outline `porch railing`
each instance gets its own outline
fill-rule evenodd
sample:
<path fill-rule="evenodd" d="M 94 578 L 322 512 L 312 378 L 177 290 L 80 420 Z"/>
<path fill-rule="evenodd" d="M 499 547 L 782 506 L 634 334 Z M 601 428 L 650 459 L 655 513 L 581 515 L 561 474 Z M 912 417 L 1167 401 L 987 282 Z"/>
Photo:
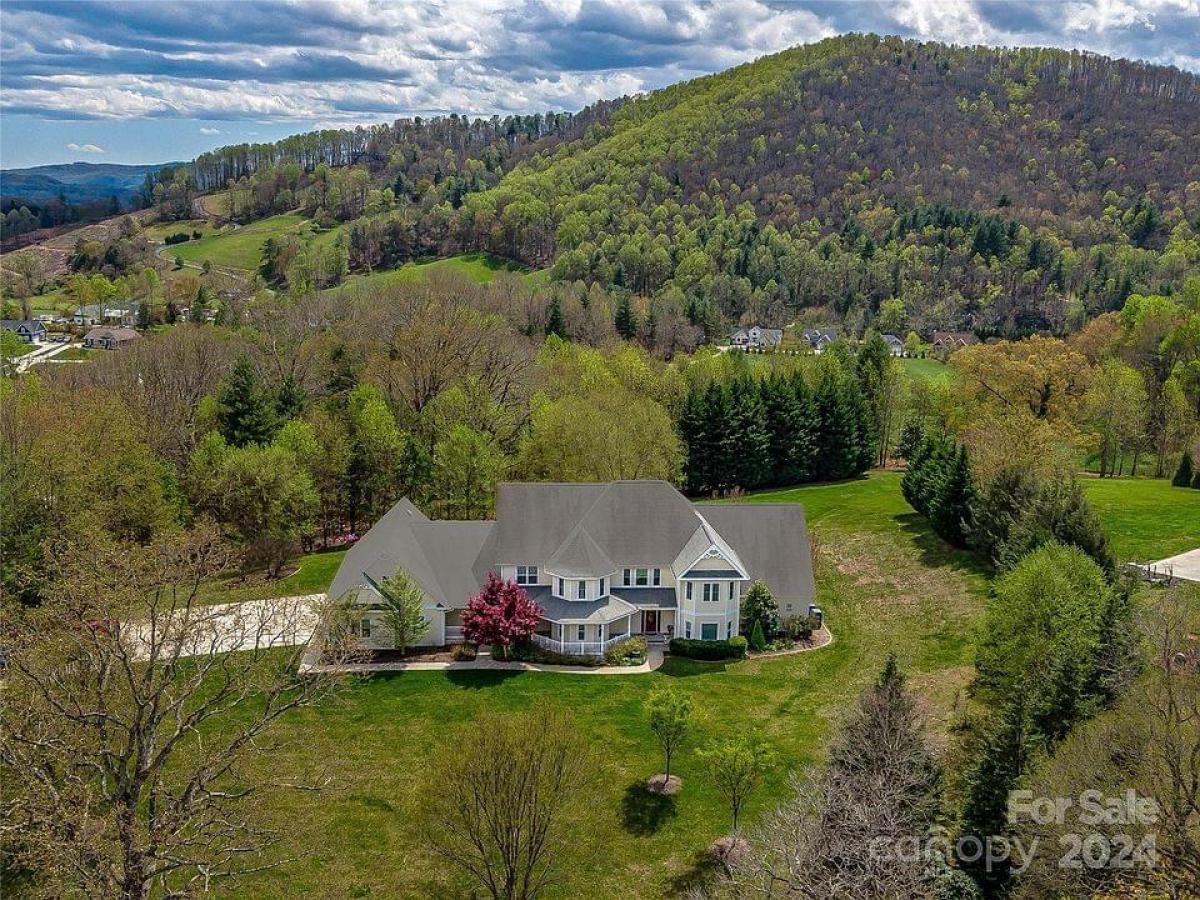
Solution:
<path fill-rule="evenodd" d="M 591 641 L 560 641 L 535 632 L 532 637 L 534 643 L 538 646 L 550 651 L 566 655 L 595 656 L 602 656 L 609 648 L 631 636 L 623 633 L 609 638 L 603 642 Z"/>

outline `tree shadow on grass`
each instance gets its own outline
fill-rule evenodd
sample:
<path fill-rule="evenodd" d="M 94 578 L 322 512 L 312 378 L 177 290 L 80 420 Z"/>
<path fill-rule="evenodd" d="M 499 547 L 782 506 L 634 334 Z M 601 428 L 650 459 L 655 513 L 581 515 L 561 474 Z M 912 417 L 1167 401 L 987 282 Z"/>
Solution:
<path fill-rule="evenodd" d="M 920 552 L 922 564 L 932 567 L 947 567 L 960 572 L 985 576 L 992 574 L 985 563 L 972 553 L 952 547 L 935 533 L 926 519 L 918 513 L 913 512 L 895 516 L 894 519 Z"/>
<path fill-rule="evenodd" d="M 657 670 L 660 674 L 672 677 L 688 677 L 726 672 L 726 663 L 722 661 L 703 661 L 690 659 L 667 654 L 661 667 Z"/>
<path fill-rule="evenodd" d="M 665 795 L 650 790 L 644 781 L 636 781 L 626 788 L 622 802 L 622 820 L 625 830 L 636 836 L 647 836 L 655 834 L 666 822 L 677 815 L 676 798 L 672 795 Z"/>
<path fill-rule="evenodd" d="M 723 865 L 707 850 L 702 850 L 695 853 L 690 860 L 687 868 L 668 882 L 667 897 L 685 897 L 694 896 L 713 884 L 723 869 Z"/>
<path fill-rule="evenodd" d="M 521 669 L 447 669 L 444 674 L 448 681 L 461 688 L 475 690 L 480 690 L 496 687 L 509 679 L 524 674 Z"/>

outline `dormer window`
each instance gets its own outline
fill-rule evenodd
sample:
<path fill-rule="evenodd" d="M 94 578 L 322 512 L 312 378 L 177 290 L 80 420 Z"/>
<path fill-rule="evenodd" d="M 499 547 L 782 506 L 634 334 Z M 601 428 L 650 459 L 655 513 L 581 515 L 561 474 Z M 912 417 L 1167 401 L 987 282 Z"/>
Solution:
<path fill-rule="evenodd" d="M 587 595 L 586 592 L 586 581 L 581 580 L 577 582 L 577 599 L 581 600 L 585 600 Z"/>
<path fill-rule="evenodd" d="M 516 584 L 521 585 L 528 586 L 537 584 L 539 576 L 537 566 L 526 566 L 518 565 L 516 568 Z"/>

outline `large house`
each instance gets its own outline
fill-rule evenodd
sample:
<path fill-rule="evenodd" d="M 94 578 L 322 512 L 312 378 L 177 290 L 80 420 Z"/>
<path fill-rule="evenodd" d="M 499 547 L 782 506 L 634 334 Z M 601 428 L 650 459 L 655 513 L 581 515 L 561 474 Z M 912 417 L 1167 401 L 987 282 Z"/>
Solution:
<path fill-rule="evenodd" d="M 115 350 L 120 349 L 139 337 L 138 332 L 132 329 L 124 327 L 99 327 L 90 329 L 84 339 L 84 347 L 90 349 Z"/>
<path fill-rule="evenodd" d="M 125 306 L 104 306 L 98 304 L 80 306 L 70 317 L 71 324 L 79 326 L 112 325 L 130 327 L 136 324 L 138 308 L 136 304 Z"/>
<path fill-rule="evenodd" d="M 948 354 L 962 347 L 978 344 L 979 340 L 974 333 L 966 332 L 934 331 L 931 346 L 935 352 Z"/>
<path fill-rule="evenodd" d="M 349 550 L 330 588 L 330 596 L 354 605 L 355 628 L 365 649 L 391 648 L 377 589 L 378 582 L 402 568 L 425 591 L 425 615 L 431 624 L 420 644 L 437 647 L 463 640 L 461 612 L 492 572 L 523 587 L 544 611 L 533 640 L 544 648 L 564 654 L 601 655 L 614 643 L 639 633 L 652 641 L 678 636 L 703 640 L 725 639 L 739 632 L 741 598 L 753 580 L 764 580 L 778 601 L 782 618 L 806 614 L 815 592 L 803 507 L 795 504 L 695 505 L 665 481 L 622 481 L 596 484 L 502 483 L 497 488 L 495 521 L 431 521 L 406 499 L 399 502 Z"/>
<path fill-rule="evenodd" d="M 9 331 L 17 335 L 19 339 L 25 343 L 35 343 L 45 339 L 46 329 L 43 322 L 36 320 L 0 320 L 0 330 Z"/>
<path fill-rule="evenodd" d="M 764 328 L 756 324 L 748 327 L 735 329 L 730 335 L 730 343 L 735 348 L 760 350 L 779 347 L 784 333 L 781 329 Z"/>
<path fill-rule="evenodd" d="M 809 343 L 811 347 L 816 354 L 820 354 L 831 344 L 837 340 L 837 332 L 833 329 L 809 329 L 804 332 L 804 337 Z"/>

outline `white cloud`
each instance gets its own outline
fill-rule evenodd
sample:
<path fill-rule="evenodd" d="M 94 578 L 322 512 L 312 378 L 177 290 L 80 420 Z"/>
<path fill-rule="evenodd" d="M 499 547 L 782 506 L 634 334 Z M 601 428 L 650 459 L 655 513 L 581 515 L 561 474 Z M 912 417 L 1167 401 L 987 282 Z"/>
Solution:
<path fill-rule="evenodd" d="M 221 130 L 217 128 L 207 127 L 201 127 L 199 130 L 201 134 L 209 135 L 213 135 L 222 134 Z"/>
<path fill-rule="evenodd" d="M 66 145 L 66 149 L 77 152 L 101 154 L 106 151 L 101 147 L 93 143 L 80 144 L 72 142 Z"/>

